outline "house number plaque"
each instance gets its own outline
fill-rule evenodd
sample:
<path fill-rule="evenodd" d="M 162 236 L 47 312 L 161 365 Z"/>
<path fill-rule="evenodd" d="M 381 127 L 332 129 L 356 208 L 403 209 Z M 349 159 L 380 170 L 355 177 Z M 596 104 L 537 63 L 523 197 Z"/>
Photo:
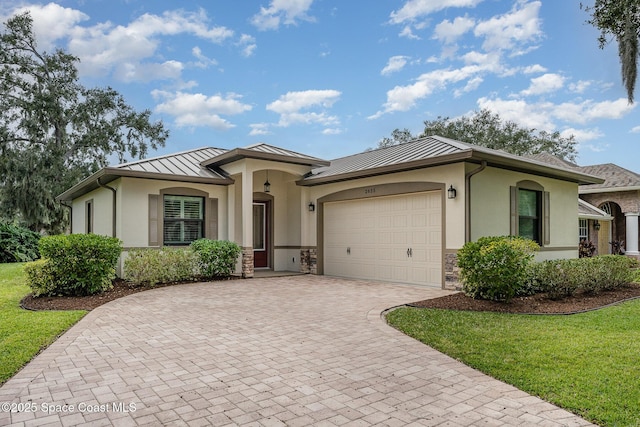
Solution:
<path fill-rule="evenodd" d="M 364 190 L 365 194 L 375 194 L 375 188 L 367 188 Z"/>

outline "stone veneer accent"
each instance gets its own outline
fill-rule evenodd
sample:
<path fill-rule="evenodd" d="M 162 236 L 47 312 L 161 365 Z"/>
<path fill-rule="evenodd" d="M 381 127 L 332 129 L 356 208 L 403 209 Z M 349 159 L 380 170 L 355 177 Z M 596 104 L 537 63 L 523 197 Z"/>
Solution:
<path fill-rule="evenodd" d="M 459 274 L 460 270 L 457 264 L 457 253 L 445 253 L 445 289 L 456 290 L 462 290 L 462 284 L 459 279 Z"/>
<path fill-rule="evenodd" d="M 241 273 L 243 278 L 254 278 L 254 260 L 253 247 L 242 247 L 242 269 Z"/>
<path fill-rule="evenodd" d="M 300 249 L 300 272 L 304 273 L 317 274 L 317 248 L 310 248 L 306 249 Z"/>

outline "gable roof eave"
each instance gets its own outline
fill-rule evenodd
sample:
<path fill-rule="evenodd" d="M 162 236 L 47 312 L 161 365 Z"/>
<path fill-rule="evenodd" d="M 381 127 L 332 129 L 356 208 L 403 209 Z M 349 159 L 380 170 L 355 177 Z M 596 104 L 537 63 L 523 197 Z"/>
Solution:
<path fill-rule="evenodd" d="M 201 162 L 199 166 L 206 167 L 217 166 L 217 167 L 247 158 L 279 162 L 307 166 L 314 167 L 329 166 L 331 162 L 307 156 L 299 155 L 296 156 L 287 154 L 259 151 L 249 148 L 237 148 L 207 160 Z"/>
<path fill-rule="evenodd" d="M 191 183 L 201 183 L 217 185 L 230 185 L 236 181 L 228 177 L 218 178 L 203 176 L 191 176 L 139 171 L 122 169 L 115 167 L 105 167 L 81 181 L 56 197 L 55 200 L 60 202 L 69 201 L 88 193 L 100 187 L 100 184 L 105 185 L 121 177 L 128 177 L 145 179 L 173 181 Z"/>

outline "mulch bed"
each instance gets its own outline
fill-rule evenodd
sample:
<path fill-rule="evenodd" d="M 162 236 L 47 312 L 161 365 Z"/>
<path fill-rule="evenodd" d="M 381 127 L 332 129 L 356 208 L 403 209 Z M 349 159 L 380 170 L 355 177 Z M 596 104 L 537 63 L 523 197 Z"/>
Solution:
<path fill-rule="evenodd" d="M 596 295 L 582 293 L 578 293 L 571 297 L 560 300 L 551 300 L 544 294 L 538 294 L 527 297 L 515 297 L 508 303 L 503 303 L 473 299 L 461 293 L 454 294 L 438 298 L 415 302 L 407 305 L 420 308 L 433 308 L 472 311 L 482 311 L 524 314 L 570 314 L 588 311 L 604 307 L 613 304 L 640 297 L 640 284 L 631 284 L 623 288 L 603 292 Z"/>
<path fill-rule="evenodd" d="M 119 279 L 115 279 L 113 288 L 100 294 L 80 297 L 65 296 L 53 297 L 39 297 L 35 298 L 30 294 L 24 297 L 21 302 L 21 307 L 30 310 L 91 310 L 106 303 L 125 296 L 152 289 L 188 283 L 199 283 L 203 281 L 191 282 L 185 282 L 164 284 L 160 284 L 153 286 L 143 286 L 135 285 Z M 234 280 L 236 276 L 220 280 Z"/>
<path fill-rule="evenodd" d="M 547 314 L 568 314 L 592 310 L 634 298 L 640 298 L 640 284 L 631 284 L 626 287 L 593 295 L 580 293 L 562 300 L 551 300 L 544 294 L 539 294 L 532 296 L 515 298 L 509 303 L 502 303 L 473 299 L 461 293 L 457 293 L 442 297 L 411 303 L 406 305 L 421 308 L 434 308 L 473 311 L 486 311 L 508 313 Z M 135 286 L 122 280 L 116 280 L 112 289 L 96 295 L 81 297 L 42 297 L 34 298 L 30 293 L 21 302 L 21 306 L 26 309 L 33 310 L 91 310 L 101 305 L 122 297 L 146 290 L 185 283 L 176 283 L 157 285 L 153 287 Z M 228 279 L 238 279 L 234 276 Z"/>

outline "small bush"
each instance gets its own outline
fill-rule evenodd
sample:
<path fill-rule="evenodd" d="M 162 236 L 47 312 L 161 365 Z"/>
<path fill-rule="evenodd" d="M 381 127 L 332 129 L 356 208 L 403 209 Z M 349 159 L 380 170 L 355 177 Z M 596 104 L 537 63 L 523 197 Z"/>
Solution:
<path fill-rule="evenodd" d="M 53 296 L 57 295 L 57 290 L 56 288 L 58 280 L 52 267 L 46 259 L 42 259 L 25 264 L 24 269 L 28 283 L 31 288 L 34 297 L 44 296 Z"/>
<path fill-rule="evenodd" d="M 31 282 L 29 284 L 35 292 L 42 292 L 41 295 L 58 295 L 81 296 L 91 295 L 109 289 L 115 276 L 116 264 L 121 252 L 121 243 L 119 239 L 91 234 L 73 234 L 69 235 L 46 236 L 40 239 L 39 245 L 40 255 L 47 260 L 43 275 L 54 282 L 53 284 L 46 284 Z"/>
<path fill-rule="evenodd" d="M 127 258 L 125 259 L 123 273 L 124 279 L 138 285 L 146 284 L 152 286 L 161 283 L 166 283 L 193 280 L 197 275 L 197 258 L 195 253 L 189 249 L 165 247 L 161 249 L 142 249 L 129 251 Z"/>
<path fill-rule="evenodd" d="M 538 264 L 535 270 L 538 275 L 536 279 L 539 284 L 541 291 L 546 292 L 549 298 L 554 299 L 560 299 L 568 297 L 574 294 L 580 286 L 579 278 L 581 277 L 581 274 L 577 260 L 548 260 Z"/>
<path fill-rule="evenodd" d="M 518 237 L 504 236 L 502 237 L 483 237 L 474 242 L 467 242 L 458 253 L 458 265 L 461 269 L 461 277 L 463 281 L 463 291 L 468 295 L 474 298 L 508 302 L 526 283 L 527 273 L 527 266 L 531 261 L 534 253 L 539 247 L 534 241 Z"/>
<path fill-rule="evenodd" d="M 241 248 L 235 243 L 228 241 L 203 239 L 199 239 L 191 243 L 191 249 L 197 254 L 199 270 L 200 274 L 205 278 L 210 278 L 227 277 L 231 275 L 235 268 L 236 261 L 241 252 Z"/>
<path fill-rule="evenodd" d="M 0 222 L 0 263 L 25 262 L 35 260 L 39 258 L 38 245 L 40 235 L 26 228 L 5 222 Z"/>

